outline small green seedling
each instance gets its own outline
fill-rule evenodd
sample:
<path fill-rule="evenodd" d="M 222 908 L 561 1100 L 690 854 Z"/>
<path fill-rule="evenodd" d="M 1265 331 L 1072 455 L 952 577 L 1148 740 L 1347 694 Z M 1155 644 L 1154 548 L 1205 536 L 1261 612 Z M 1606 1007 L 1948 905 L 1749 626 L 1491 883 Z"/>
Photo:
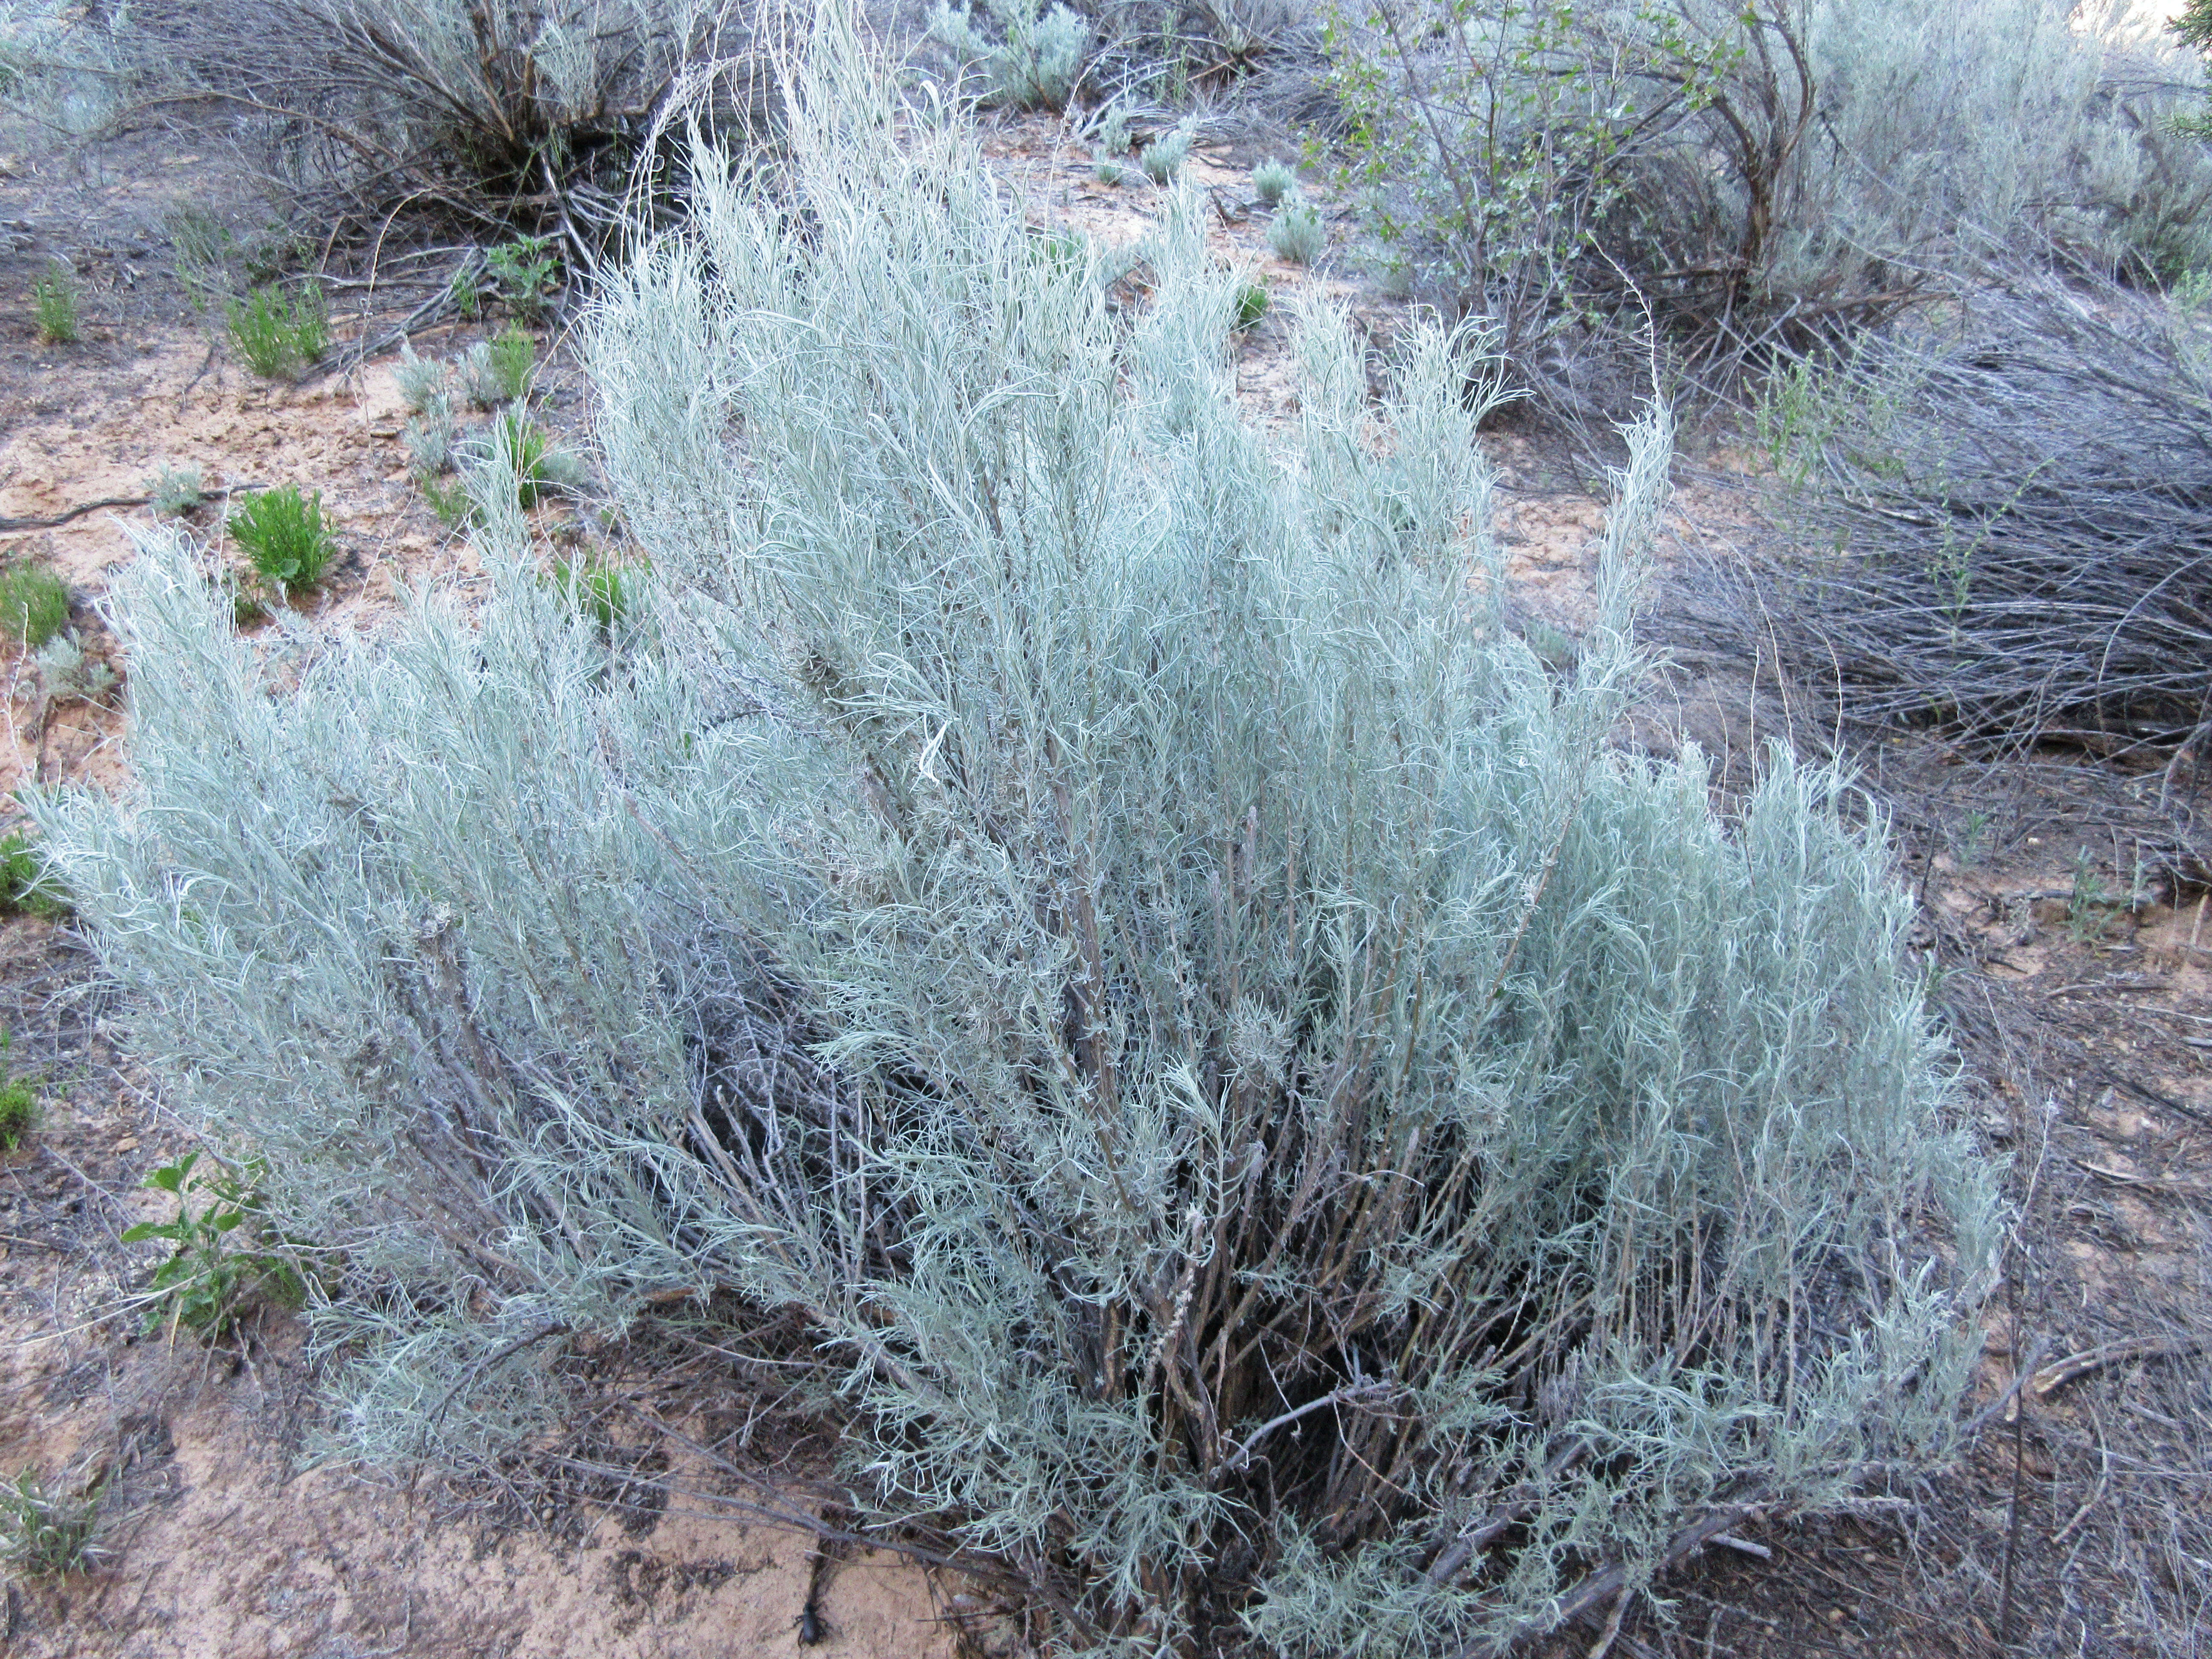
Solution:
<path fill-rule="evenodd" d="M 462 395 L 473 409 L 489 410 L 519 400 L 526 394 L 535 365 L 535 345 L 529 334 L 512 325 L 495 339 L 475 343 L 458 362 Z"/>
<path fill-rule="evenodd" d="M 250 1158 L 236 1174 L 226 1170 L 210 1178 L 197 1173 L 200 1155 L 197 1151 L 150 1172 L 141 1184 L 147 1189 L 166 1192 L 178 1199 L 178 1215 L 169 1223 L 138 1223 L 121 1235 L 124 1243 L 162 1240 L 174 1247 L 151 1279 L 144 1326 L 148 1332 L 181 1327 L 216 1340 L 231 1332 L 248 1300 L 257 1295 L 294 1306 L 304 1297 L 305 1285 L 297 1269 L 285 1257 L 260 1248 L 268 1229 L 261 1187 L 270 1173 L 265 1159 Z"/>
<path fill-rule="evenodd" d="M 520 506 L 526 509 L 535 507 L 552 490 L 575 487 L 581 481 L 582 471 L 575 458 L 555 446 L 550 435 L 519 409 L 510 408 L 491 421 L 484 437 L 486 464 L 512 475 Z"/>
<path fill-rule="evenodd" d="M 465 264 L 453 276 L 449 288 L 450 296 L 459 315 L 465 320 L 473 321 L 481 316 L 483 293 L 477 272 L 470 264 Z"/>
<path fill-rule="evenodd" d="M 57 261 L 46 275 L 36 279 L 33 285 L 34 315 L 39 338 L 46 344 L 72 344 L 81 337 L 77 289 L 73 270 Z"/>
<path fill-rule="evenodd" d="M 554 584 L 582 617 L 592 623 L 603 639 L 610 640 L 636 607 L 641 568 L 587 562 L 556 563 L 553 574 Z"/>
<path fill-rule="evenodd" d="M 96 1543 L 100 1503 L 105 1492 L 105 1480 L 77 1497 L 50 1492 L 36 1472 L 27 1468 L 11 1483 L 0 1483 L 0 1562 L 18 1576 L 33 1578 L 58 1577 L 92 1564 L 100 1553 Z"/>
<path fill-rule="evenodd" d="M 228 518 L 228 528 L 263 580 L 280 592 L 313 587 L 320 580 L 336 554 L 335 538 L 324 520 L 320 491 L 307 496 L 295 486 L 285 485 L 257 493 Z"/>
<path fill-rule="evenodd" d="M 33 651 L 51 640 L 68 624 L 70 595 L 66 582 L 48 567 L 35 563 L 19 563 L 0 572 L 0 635 Z"/>
<path fill-rule="evenodd" d="M 0 915 L 27 915 L 52 919 L 66 914 L 70 908 L 66 895 L 46 868 L 33 843 L 19 830 L 0 836 Z"/>
<path fill-rule="evenodd" d="M 442 526 L 451 528 L 465 526 L 475 517 L 475 503 L 464 483 L 441 483 L 434 476 L 422 475 L 416 479 L 426 501 Z"/>
<path fill-rule="evenodd" d="M 41 1115 L 39 1092 L 29 1080 L 14 1075 L 4 1057 L 12 1045 L 12 1034 L 0 1030 L 0 1073 L 4 1073 L 4 1081 L 0 1081 L 0 1153 L 15 1154 L 39 1125 Z"/>
<path fill-rule="evenodd" d="M 267 380 L 293 375 L 320 359 L 328 347 L 330 336 L 327 305 L 319 284 L 311 282 L 289 298 L 273 284 L 260 285 L 228 306 L 228 331 L 240 356 L 252 372 Z"/>
<path fill-rule="evenodd" d="M 547 294 L 553 285 L 557 265 L 549 238 L 523 236 L 490 249 L 486 254 L 486 270 L 496 286 L 500 299 L 526 320 L 535 321 L 543 315 Z"/>
<path fill-rule="evenodd" d="M 1232 331 L 1241 333 L 1250 331 L 1264 318 L 1270 306 L 1270 294 L 1263 280 L 1256 278 L 1248 278 L 1240 282 L 1233 298 Z"/>

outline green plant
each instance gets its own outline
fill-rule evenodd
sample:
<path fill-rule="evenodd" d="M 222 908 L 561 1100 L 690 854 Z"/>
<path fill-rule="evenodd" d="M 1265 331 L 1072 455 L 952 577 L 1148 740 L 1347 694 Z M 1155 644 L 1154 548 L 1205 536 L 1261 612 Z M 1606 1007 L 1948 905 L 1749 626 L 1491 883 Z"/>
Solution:
<path fill-rule="evenodd" d="M 1971 809 L 1965 814 L 1953 839 L 1954 854 L 1961 866 L 1970 866 L 1978 864 L 1990 852 L 1992 836 L 1992 815 L 1984 809 Z"/>
<path fill-rule="evenodd" d="M 2092 861 L 2087 848 L 2079 848 L 2073 865 L 2072 884 L 2067 903 L 2066 921 L 2069 937 L 2077 943 L 2084 943 L 2102 934 L 2109 920 L 2109 913 L 2115 902 L 2112 891 Z"/>
<path fill-rule="evenodd" d="M 74 270 L 58 260 L 33 283 L 34 317 L 39 339 L 48 344 L 74 343 L 80 337 L 79 301 Z"/>
<path fill-rule="evenodd" d="M 445 396 L 441 392 L 427 409 L 410 417 L 403 427 L 400 439 L 409 456 L 410 470 L 420 480 L 431 478 L 449 470 L 453 464 L 456 432 L 455 422 Z"/>
<path fill-rule="evenodd" d="M 265 1159 L 250 1158 L 235 1172 L 226 1168 L 210 1178 L 197 1172 L 200 1154 L 195 1152 L 150 1172 L 141 1183 L 145 1188 L 168 1193 L 177 1199 L 177 1215 L 172 1221 L 137 1223 L 122 1235 L 124 1243 L 161 1240 L 174 1247 L 150 1279 L 144 1324 L 148 1331 L 181 1327 L 216 1340 L 229 1333 L 249 1298 L 257 1295 L 294 1305 L 304 1297 L 306 1283 L 286 1256 L 261 1249 L 267 1226 L 262 1187 L 270 1174 Z"/>
<path fill-rule="evenodd" d="M 481 316 L 483 303 L 483 289 L 479 270 L 472 264 L 465 264 L 453 276 L 449 284 L 449 295 L 458 313 L 465 321 L 474 321 Z"/>
<path fill-rule="evenodd" d="M 176 466 L 165 462 L 144 482 L 149 506 L 159 517 L 180 517 L 197 510 L 204 501 L 202 474 L 196 465 Z"/>
<path fill-rule="evenodd" d="M 417 484 L 441 524 L 450 528 L 464 526 L 472 521 L 477 509 L 465 482 L 442 483 L 434 476 L 418 475 Z"/>
<path fill-rule="evenodd" d="M 535 344 L 530 335 L 512 325 L 493 339 L 474 343 L 459 362 L 462 393 L 471 407 L 487 410 L 526 397 L 535 365 Z"/>
<path fill-rule="evenodd" d="M 40 647 L 66 626 L 70 613 L 70 587 L 50 567 L 37 562 L 16 562 L 0 571 L 0 634 L 30 650 Z"/>
<path fill-rule="evenodd" d="M 979 29 L 966 6 L 956 10 L 945 0 L 939 0 L 930 19 L 930 33 L 963 58 L 981 67 L 985 82 L 985 100 L 1017 107 L 1063 108 L 1073 91 L 1089 41 L 1089 26 L 1080 15 L 1057 3 L 1046 12 L 1042 0 L 983 0 L 993 25 L 992 33 Z"/>
<path fill-rule="evenodd" d="M 288 297 L 276 284 L 262 284 L 228 303 L 227 315 L 229 334 L 241 357 L 254 374 L 270 380 L 295 374 L 319 360 L 328 348 L 330 336 L 327 307 L 320 284 L 311 280 Z"/>
<path fill-rule="evenodd" d="M 644 573 L 642 568 L 592 560 L 557 562 L 553 572 L 553 584 L 584 618 L 590 621 L 602 638 L 611 638 L 636 610 L 639 582 Z"/>
<path fill-rule="evenodd" d="M 1240 279 L 1233 295 L 1232 331 L 1240 333 L 1249 331 L 1265 317 L 1270 307 L 1270 294 L 1264 279 L 1254 276 Z"/>
<path fill-rule="evenodd" d="M 1294 193 L 1285 198 L 1267 230 L 1269 246 L 1279 257 L 1292 264 L 1309 265 L 1319 258 L 1327 246 L 1327 234 L 1319 210 Z"/>
<path fill-rule="evenodd" d="M 14 1075 L 10 1066 L 0 1072 L 0 1152 L 13 1155 L 38 1126 L 41 1115 L 39 1093 L 30 1080 Z M 0 1030 L 0 1059 L 3 1059 L 12 1046 L 12 1034 Z"/>
<path fill-rule="evenodd" d="M 1252 179 L 1255 192 L 1261 201 L 1271 208 L 1279 205 L 1285 196 L 1297 188 L 1295 170 L 1288 164 L 1279 160 L 1270 159 L 1262 161 L 1253 170 Z"/>
<path fill-rule="evenodd" d="M 471 469 L 471 494 L 483 505 L 483 491 L 512 500 L 525 509 L 534 507 L 552 490 L 574 488 L 583 480 L 580 465 L 573 455 L 556 446 L 550 435 L 520 408 L 509 408 L 493 417 L 477 445 L 478 463 Z"/>
<path fill-rule="evenodd" d="M 49 1491 L 34 1470 L 24 1469 L 13 1483 L 0 1483 L 0 1560 L 16 1574 L 33 1578 L 64 1576 L 84 1567 L 98 1558 L 99 1504 L 105 1490 L 105 1480 L 77 1496 L 66 1496 Z"/>
<path fill-rule="evenodd" d="M 240 256 L 235 237 L 230 229 L 204 209 L 185 204 L 172 211 L 166 222 L 178 277 L 194 311 L 204 313 L 215 301 L 229 300 L 234 292 Z"/>
<path fill-rule="evenodd" d="M 1187 160 L 1193 136 L 1188 126 L 1179 125 L 1144 145 L 1139 153 L 1139 167 L 1154 184 L 1168 184 L 1182 168 Z"/>
<path fill-rule="evenodd" d="M 67 896 L 40 856 L 34 843 L 19 830 L 0 837 L 0 914 L 27 915 L 52 918 L 68 913 Z"/>
<path fill-rule="evenodd" d="M 484 268 L 496 287 L 500 299 L 526 320 L 535 321 L 541 318 L 559 265 L 549 238 L 539 236 L 526 236 L 498 245 L 487 252 Z"/>
<path fill-rule="evenodd" d="M 262 580 L 280 592 L 312 588 L 320 580 L 336 553 L 335 538 L 323 517 L 321 492 L 305 495 L 296 485 L 283 485 L 253 494 L 228 518 L 227 526 Z"/>
<path fill-rule="evenodd" d="M 51 704 L 73 701 L 103 702 L 117 683 L 117 675 L 103 658 L 87 650 L 75 630 L 65 630 L 33 653 L 42 693 Z"/>

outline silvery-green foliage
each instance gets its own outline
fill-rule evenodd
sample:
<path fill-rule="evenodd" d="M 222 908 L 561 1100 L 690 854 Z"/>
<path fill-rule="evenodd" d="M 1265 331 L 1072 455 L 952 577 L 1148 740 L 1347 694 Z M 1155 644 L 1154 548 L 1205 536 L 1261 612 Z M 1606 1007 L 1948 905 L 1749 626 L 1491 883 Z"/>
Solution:
<path fill-rule="evenodd" d="M 1283 198 L 1267 228 L 1268 245 L 1278 256 L 1293 264 L 1310 264 L 1319 258 L 1327 246 L 1327 233 L 1319 209 L 1304 199 L 1294 188 Z"/>
<path fill-rule="evenodd" d="M 1271 207 L 1279 205 L 1285 196 L 1297 189 L 1296 173 L 1289 165 L 1277 159 L 1268 159 L 1261 162 L 1253 169 L 1252 180 L 1255 192 L 1262 203 Z"/>
<path fill-rule="evenodd" d="M 1154 184 L 1165 185 L 1175 178 L 1187 160 L 1192 139 L 1192 133 L 1188 125 L 1179 125 L 1145 144 L 1139 154 L 1139 167 Z"/>
<path fill-rule="evenodd" d="M 431 393 L 419 412 L 410 416 L 402 428 L 401 441 L 409 456 L 410 470 L 418 477 L 432 477 L 444 472 L 453 466 L 457 429 L 448 394 L 441 389 Z"/>
<path fill-rule="evenodd" d="M 1409 329 L 1379 405 L 1343 316 L 1316 306 L 1299 319 L 1300 425 L 1279 446 L 1239 412 L 1222 373 L 1234 280 L 1207 267 L 1187 198 L 1156 238 L 1154 300 L 1131 327 L 1085 262 L 1044 258 L 961 127 L 895 101 L 829 15 L 787 90 L 789 154 L 775 169 L 701 157 L 692 227 L 647 244 L 611 283 L 587 343 L 610 477 L 660 582 L 617 645 L 531 571 L 511 489 L 484 530 L 496 590 L 475 615 L 430 596 L 380 640 L 287 629 L 261 649 L 237 640 L 180 538 L 151 532 L 113 609 L 133 660 L 134 785 L 124 796 L 41 795 L 44 842 L 135 1010 L 135 1039 L 180 1103 L 291 1174 L 285 1228 L 333 1251 L 315 1328 L 345 1366 L 334 1421 L 356 1450 L 445 1457 L 526 1433 L 561 1340 L 623 1328 L 650 1300 L 720 1291 L 783 1314 L 848 1447 L 851 1490 L 880 1517 L 1008 1563 L 1051 1598 L 1071 1646 L 1134 1653 L 1220 1641 L 1237 1617 L 1282 1652 L 1405 1651 L 1422 1639 L 1486 1643 L 1554 1618 L 1558 1595 L 1602 1559 L 1644 1574 L 1676 1525 L 1716 1500 L 1817 1504 L 1866 1464 L 1939 1441 L 1970 1347 L 1949 1334 L 1990 1260 L 1989 1184 L 1944 1123 L 1942 1069 L 1898 947 L 1906 908 L 1833 778 L 1776 757 L 1740 824 L 1717 823 L 1698 759 L 1655 766 L 1606 744 L 1640 672 L 1628 621 L 1666 492 L 1667 422 L 1638 427 L 1604 544 L 1600 613 L 1571 672 L 1548 671 L 1505 628 L 1477 422 L 1493 392 L 1479 337 L 1428 320 Z M 1457 1547 L 1502 1506 L 1520 1527 Z"/>
<path fill-rule="evenodd" d="M 58 701 L 100 701 L 117 684 L 116 675 L 105 660 L 87 652 L 79 635 L 73 629 L 54 637 L 33 654 L 46 696 Z"/>
<path fill-rule="evenodd" d="M 179 466 L 164 461 L 147 480 L 148 504 L 159 517 L 175 517 L 196 510 L 204 501 L 203 478 L 198 466 L 188 465 Z"/>
<path fill-rule="evenodd" d="M 1090 40 L 1089 26 L 1079 14 L 1055 2 L 1048 11 L 1043 0 L 983 0 L 992 27 L 981 29 L 964 0 L 959 8 L 940 0 L 930 18 L 931 34 L 981 71 L 986 82 L 985 100 L 1017 106 L 1064 107 L 1073 91 Z"/>
<path fill-rule="evenodd" d="M 392 368 L 393 380 L 409 411 L 421 416 L 445 398 L 449 373 L 447 363 L 440 359 L 424 359 L 416 355 L 410 342 L 403 343 L 401 360 Z"/>

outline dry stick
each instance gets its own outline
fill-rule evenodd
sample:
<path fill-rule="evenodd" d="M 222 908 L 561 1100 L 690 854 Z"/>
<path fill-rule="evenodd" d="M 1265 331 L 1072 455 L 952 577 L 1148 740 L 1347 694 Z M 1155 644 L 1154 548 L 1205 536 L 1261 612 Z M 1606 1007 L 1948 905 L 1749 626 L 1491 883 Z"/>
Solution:
<path fill-rule="evenodd" d="M 74 507 L 58 515 L 46 518 L 0 518 L 0 534 L 12 533 L 58 527 L 94 512 L 107 508 L 147 506 L 152 499 L 149 496 L 105 498 Z"/>

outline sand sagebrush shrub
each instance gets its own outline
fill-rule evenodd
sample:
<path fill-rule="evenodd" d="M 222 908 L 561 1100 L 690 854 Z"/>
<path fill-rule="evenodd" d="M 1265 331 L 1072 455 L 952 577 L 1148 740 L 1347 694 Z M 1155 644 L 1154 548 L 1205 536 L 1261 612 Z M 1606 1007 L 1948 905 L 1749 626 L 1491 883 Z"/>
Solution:
<path fill-rule="evenodd" d="M 514 509 L 483 528 L 497 588 L 478 611 L 433 598 L 377 640 L 337 629 L 298 659 L 296 690 L 274 696 L 180 542 L 148 528 L 114 611 L 133 661 L 133 791 L 40 794 L 34 811 L 133 1013 L 133 1042 L 185 1108 L 285 1170 L 281 1224 L 332 1248 L 311 1319 L 340 1370 L 332 1421 L 346 1446 L 386 1459 L 495 1451 L 543 1421 L 565 1336 L 620 1331 L 668 1297 L 722 1290 L 752 1310 L 714 1334 L 804 1367 L 849 1454 L 843 1480 L 872 1519 L 1003 1565 L 1048 1596 L 1072 1649 L 1403 1652 L 1540 1626 L 1601 1563 L 1644 1575 L 1679 1525 L 1730 1503 L 1818 1505 L 1867 1464 L 1941 1440 L 1976 1334 L 1949 1334 L 1988 1262 L 1990 1189 L 1943 1121 L 1944 1075 L 1899 945 L 1907 908 L 1833 778 L 1776 757 L 1739 823 L 1715 821 L 1700 760 L 1651 763 L 1605 741 L 1638 680 L 1626 622 L 1666 489 L 1666 421 L 1638 428 L 1606 538 L 1601 613 L 1571 672 L 1549 672 L 1504 626 L 1488 467 L 1474 445 L 1484 342 L 1430 321 L 1408 329 L 1379 410 L 1345 319 L 1323 307 L 1300 319 L 1301 422 L 1281 452 L 1232 400 L 1225 338 L 1236 278 L 1206 261 L 1195 193 L 1176 197 L 1144 314 L 1126 323 L 1088 271 L 1041 259 L 962 128 L 907 110 L 837 33 L 790 84 L 788 163 L 743 173 L 702 157 L 694 229 L 651 242 L 608 287 L 588 347 L 610 476 L 659 575 L 618 651 L 535 568 Z"/>
<path fill-rule="evenodd" d="M 985 100 L 1019 107 L 1064 108 L 1074 89 L 1091 35 L 1084 16 L 1055 1 L 1048 9 L 1044 0 L 983 0 L 980 13 L 971 10 L 965 0 L 957 7 L 940 0 L 929 17 L 931 34 L 976 69 Z"/>
<path fill-rule="evenodd" d="M 577 228 L 611 228 L 631 171 L 680 81 L 715 88 L 698 113 L 719 131 L 743 127 L 760 116 L 748 80 L 733 64 L 750 51 L 753 11 L 730 0 L 555 0 L 524 6 L 497 0 L 147 0 L 122 14 L 116 42 L 125 75 L 154 97 L 200 100 L 236 111 L 245 138 L 265 145 L 263 160 L 296 216 L 324 235 L 376 226 L 399 208 L 460 222 L 477 234 L 488 222 L 530 237 L 556 222 L 550 191 Z M 328 141 L 303 145 L 302 131 Z M 543 292 L 513 296 L 533 303 Z"/>

